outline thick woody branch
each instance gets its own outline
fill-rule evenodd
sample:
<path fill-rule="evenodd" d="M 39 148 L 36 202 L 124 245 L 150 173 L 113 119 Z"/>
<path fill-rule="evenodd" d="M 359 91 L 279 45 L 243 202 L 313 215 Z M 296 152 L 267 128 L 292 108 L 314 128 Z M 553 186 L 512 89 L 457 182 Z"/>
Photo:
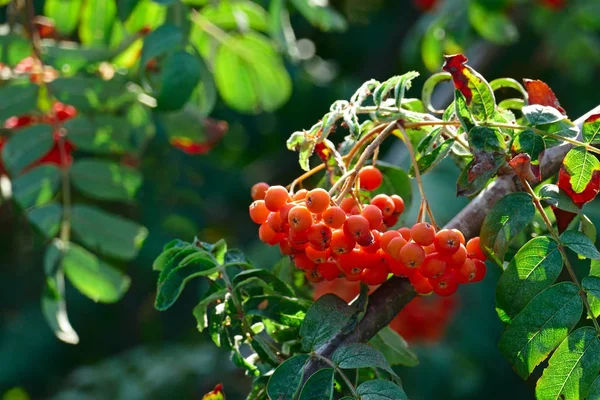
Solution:
<path fill-rule="evenodd" d="M 353 331 L 339 334 L 317 350 L 317 353 L 325 357 L 330 357 L 336 349 L 340 346 L 358 342 L 366 342 L 391 322 L 391 321 L 416 295 L 407 278 L 393 277 L 384 283 L 370 295 L 366 314 Z M 445 227 L 460 229 L 468 239 L 478 235 L 484 218 L 498 200 L 507 194 L 517 191 L 518 187 L 515 183 L 513 175 L 504 175 L 499 177 L 477 196 L 456 216 Z M 557 172 L 565 155 L 573 146 L 568 143 L 546 150 L 542 160 L 541 170 L 544 179 L 551 176 Z M 580 128 L 585 120 L 591 115 L 600 112 L 600 104 L 574 122 Z M 306 368 L 307 376 L 312 372 L 321 367 L 318 363 L 309 363 Z"/>

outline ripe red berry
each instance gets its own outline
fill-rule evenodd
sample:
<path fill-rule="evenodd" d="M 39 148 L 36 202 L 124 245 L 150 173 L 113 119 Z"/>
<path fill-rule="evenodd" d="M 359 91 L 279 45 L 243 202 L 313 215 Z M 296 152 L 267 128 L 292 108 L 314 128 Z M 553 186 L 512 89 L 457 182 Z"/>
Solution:
<path fill-rule="evenodd" d="M 467 253 L 469 258 L 473 258 L 483 261 L 487 260 L 485 255 L 481 249 L 480 244 L 480 238 L 478 237 L 474 237 L 467 242 L 466 247 Z"/>
<path fill-rule="evenodd" d="M 284 232 L 288 230 L 288 225 L 282 220 L 279 212 L 271 212 L 267 218 L 267 222 L 269 226 L 273 231 L 278 232 Z"/>
<path fill-rule="evenodd" d="M 455 271 L 451 270 L 448 270 L 437 279 L 430 279 L 430 282 L 433 287 L 433 291 L 437 294 L 441 296 L 449 296 L 453 294 L 457 291 L 458 287 L 458 279 Z"/>
<path fill-rule="evenodd" d="M 399 219 L 399 215 L 397 214 L 391 214 L 393 215 L 384 218 L 383 222 L 389 229 L 389 227 L 393 227 L 397 223 Z"/>
<path fill-rule="evenodd" d="M 392 195 L 390 197 L 394 203 L 395 207 L 394 211 L 394 215 L 398 215 L 402 214 L 405 208 L 405 204 L 403 198 L 398 195 Z"/>
<path fill-rule="evenodd" d="M 312 225 L 311 225 L 307 231 L 307 235 L 310 245 L 316 248 L 316 249 L 323 250 L 329 247 L 331 241 L 332 235 L 332 230 L 323 223 L 317 223 Z"/>
<path fill-rule="evenodd" d="M 359 172 L 358 176 L 360 180 L 360 187 L 365 190 L 370 191 L 377 189 L 381 184 L 383 180 L 383 176 L 381 172 L 376 168 L 372 166 L 363 167 Z"/>
<path fill-rule="evenodd" d="M 324 250 L 318 250 L 311 246 L 308 246 L 305 251 L 306 256 L 313 262 L 317 264 L 323 263 L 327 261 L 329 257 L 330 253 L 330 249 L 328 247 Z"/>
<path fill-rule="evenodd" d="M 427 246 L 432 244 L 436 236 L 435 229 L 432 225 L 426 222 L 421 222 L 416 224 L 411 228 L 410 232 L 412 240 L 422 246 Z"/>
<path fill-rule="evenodd" d="M 467 283 L 473 281 L 476 276 L 477 269 L 474 262 L 470 259 L 467 258 L 461 266 L 457 269 L 459 282 L 463 283 Z"/>
<path fill-rule="evenodd" d="M 324 262 L 317 265 L 317 271 L 321 277 L 328 281 L 331 281 L 335 279 L 339 276 L 341 272 L 338 268 L 337 264 L 333 262 Z"/>
<path fill-rule="evenodd" d="M 308 230 L 311 225 L 313 221 L 311 212 L 307 208 L 303 206 L 294 206 L 288 213 L 288 222 L 291 228 L 292 229 L 297 232 L 302 232 Z"/>
<path fill-rule="evenodd" d="M 364 251 L 355 249 L 350 252 L 343 254 L 338 257 L 338 265 L 341 270 L 348 276 L 356 275 L 360 273 L 365 267 L 368 263 Z"/>
<path fill-rule="evenodd" d="M 334 206 L 324 211 L 322 215 L 322 219 L 325 224 L 330 228 L 337 229 L 342 227 L 346 219 L 346 214 L 340 207 Z"/>
<path fill-rule="evenodd" d="M 249 207 L 249 212 L 251 220 L 257 224 L 261 224 L 266 222 L 269 216 L 270 212 L 266 207 L 263 200 L 257 200 L 252 203 Z"/>
<path fill-rule="evenodd" d="M 449 267 L 460 267 L 464 263 L 467 258 L 467 252 L 465 246 L 461 244 L 459 248 L 455 253 L 451 255 L 446 257 L 446 261 L 447 261 Z"/>
<path fill-rule="evenodd" d="M 389 242 L 393 239 L 397 237 L 400 237 L 400 232 L 396 231 L 391 230 L 393 231 L 388 231 L 383 233 L 381 236 L 380 243 L 381 249 L 385 252 L 389 254 L 389 252 L 387 249 Z"/>
<path fill-rule="evenodd" d="M 269 227 L 268 223 L 262 223 L 259 228 L 259 239 L 265 243 L 269 244 L 269 245 L 273 246 L 279 243 L 283 238 L 283 234 L 276 232 Z"/>
<path fill-rule="evenodd" d="M 412 285 L 416 292 L 423 295 L 431 293 L 434 290 L 428 279 L 423 276 L 417 269 L 409 278 Z"/>
<path fill-rule="evenodd" d="M 282 186 L 271 186 L 266 191 L 264 200 L 267 208 L 271 211 L 278 211 L 285 206 L 289 199 L 289 195 L 286 189 Z"/>
<path fill-rule="evenodd" d="M 323 277 L 319 274 L 318 270 L 316 268 L 312 270 L 307 270 L 305 273 L 307 280 L 313 283 L 318 283 L 323 281 Z"/>
<path fill-rule="evenodd" d="M 281 254 L 290 256 L 294 254 L 296 252 L 295 251 L 290 244 L 289 240 L 284 239 L 279 242 L 279 246 Z"/>
<path fill-rule="evenodd" d="M 361 215 L 368 220 L 370 229 L 376 229 L 382 224 L 383 220 L 383 216 L 381 210 L 377 207 L 373 205 L 368 205 L 363 208 Z"/>
<path fill-rule="evenodd" d="M 426 255 L 424 260 L 419 269 L 420 273 L 427 278 L 431 278 L 435 279 L 439 277 L 445 272 L 446 268 L 446 261 L 437 253 L 431 253 L 433 254 Z"/>
<path fill-rule="evenodd" d="M 293 196 L 293 200 L 296 201 L 304 200 L 305 199 L 308 192 L 308 190 L 304 189 L 299 189 Z"/>
<path fill-rule="evenodd" d="M 487 268 L 486 267 L 485 262 L 482 261 L 478 259 L 472 259 L 476 268 L 476 274 L 474 278 L 471 282 L 478 282 L 484 279 L 486 272 Z"/>
<path fill-rule="evenodd" d="M 409 243 L 402 247 L 399 253 L 400 260 L 404 263 L 403 264 L 410 268 L 415 268 L 421 265 L 425 258 L 425 253 L 422 247 L 416 243 Z"/>
<path fill-rule="evenodd" d="M 356 245 L 355 241 L 352 237 L 346 236 L 343 231 L 343 230 L 339 229 L 332 232 L 332 238 L 330 243 L 330 247 L 333 254 L 337 254 L 338 255 L 347 253 L 351 251 Z"/>
<path fill-rule="evenodd" d="M 251 196 L 253 200 L 264 200 L 266 192 L 269 187 L 268 183 L 263 182 L 259 182 L 255 184 L 254 184 L 251 189 Z"/>
<path fill-rule="evenodd" d="M 305 201 L 306 206 L 312 213 L 319 214 L 325 211 L 329 207 L 330 203 L 330 197 L 327 191 L 321 188 L 317 188 L 308 192 Z"/>
<path fill-rule="evenodd" d="M 460 237 L 455 231 L 447 229 L 441 229 L 435 236 L 434 244 L 436 251 L 437 251 L 443 254 L 449 255 L 453 254 L 458 251 L 461 245 Z"/>
<path fill-rule="evenodd" d="M 357 242 L 361 239 L 367 238 L 371 236 L 370 227 L 368 220 L 362 216 L 358 215 L 353 215 L 348 217 L 344 223 L 343 228 L 344 234 L 352 238 Z"/>
<path fill-rule="evenodd" d="M 316 268 L 316 264 L 307 257 L 306 254 L 302 253 L 297 253 L 292 256 L 294 263 L 295 264 L 297 268 L 308 271 Z"/>
<path fill-rule="evenodd" d="M 352 197 L 347 197 L 342 200 L 340 204 L 340 208 L 347 213 L 350 214 L 353 208 L 357 206 L 357 204 L 354 198 Z"/>
<path fill-rule="evenodd" d="M 371 232 L 373 239 L 371 240 L 371 244 L 364 246 L 359 243 L 358 243 L 366 253 L 370 253 L 373 254 L 380 250 L 380 244 L 381 234 L 379 231 L 373 230 Z"/>
<path fill-rule="evenodd" d="M 279 212 L 281 219 L 285 224 L 289 225 L 288 219 L 289 217 L 289 211 L 296 206 L 295 205 L 294 203 L 287 203 L 286 205 L 279 210 Z"/>
<path fill-rule="evenodd" d="M 362 270 L 360 280 L 368 285 L 378 285 L 382 283 L 386 280 L 388 275 L 388 271 L 386 266 L 383 262 L 379 262 Z"/>
<path fill-rule="evenodd" d="M 392 199 L 388 195 L 384 194 L 378 194 L 371 200 L 370 204 L 377 206 L 381 211 L 384 217 L 388 217 L 392 215 L 395 209 L 395 205 Z"/>
<path fill-rule="evenodd" d="M 402 276 L 409 277 L 419 269 L 413 268 L 409 268 L 402 263 L 402 261 L 394 259 L 388 254 L 384 252 L 383 258 L 384 258 L 390 272 L 397 276 Z"/>

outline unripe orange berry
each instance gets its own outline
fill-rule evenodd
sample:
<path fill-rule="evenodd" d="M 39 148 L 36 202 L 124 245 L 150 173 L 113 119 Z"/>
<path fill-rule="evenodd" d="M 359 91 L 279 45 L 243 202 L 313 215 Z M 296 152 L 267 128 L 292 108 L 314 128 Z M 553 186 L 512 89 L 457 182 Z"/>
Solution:
<path fill-rule="evenodd" d="M 390 216 L 394 213 L 395 205 L 392 199 L 388 195 L 384 194 L 378 194 L 371 200 L 370 204 L 377 206 L 381 210 L 384 217 Z"/>
<path fill-rule="evenodd" d="M 270 212 L 268 219 L 267 217 L 267 222 L 269 226 L 273 231 L 278 232 L 284 232 L 288 230 L 289 228 L 287 224 L 282 220 L 279 212 Z"/>
<path fill-rule="evenodd" d="M 264 200 L 257 200 L 252 203 L 249 207 L 249 213 L 252 221 L 258 224 L 261 224 L 267 221 L 268 217 L 269 217 L 270 211 L 266 208 Z"/>
<path fill-rule="evenodd" d="M 333 253 L 338 255 L 347 253 L 351 251 L 356 245 L 355 241 L 352 237 L 346 236 L 343 231 L 344 230 L 339 229 L 332 232 L 332 237 L 330 245 L 331 250 Z"/>
<path fill-rule="evenodd" d="M 426 222 L 421 222 L 416 224 L 411 228 L 410 232 L 412 240 L 422 246 L 427 246 L 432 244 L 436 236 L 435 229 L 432 225 Z"/>
<path fill-rule="evenodd" d="M 266 191 L 264 200 L 267 208 L 271 211 L 278 211 L 285 206 L 290 199 L 289 194 L 286 189 L 282 186 L 271 186 Z"/>
<path fill-rule="evenodd" d="M 450 229 L 454 232 L 459 236 L 460 242 L 461 244 L 466 245 L 466 243 L 465 238 L 463 234 L 460 230 L 456 229 Z"/>
<path fill-rule="evenodd" d="M 434 245 L 437 251 L 443 254 L 449 255 L 453 254 L 458 251 L 461 245 L 460 237 L 455 231 L 447 229 L 441 229 L 435 236 Z"/>
<path fill-rule="evenodd" d="M 453 254 L 449 256 L 445 256 L 449 267 L 461 267 L 467 258 L 467 252 L 465 246 L 461 244 L 458 250 Z"/>
<path fill-rule="evenodd" d="M 426 256 L 423 262 L 419 268 L 420 273 L 427 278 L 431 278 L 435 279 L 441 276 L 445 272 L 446 268 L 446 261 L 437 253 L 433 253 Z"/>
<path fill-rule="evenodd" d="M 387 247 L 390 241 L 396 237 L 400 237 L 400 233 L 397 231 L 395 231 L 391 230 L 393 231 L 388 231 L 383 233 L 380 240 L 381 249 L 385 252 L 389 254 Z"/>
<path fill-rule="evenodd" d="M 357 206 L 357 204 L 354 198 L 352 197 L 347 197 L 342 200 L 340 204 L 340 208 L 348 214 L 350 214 L 353 208 Z"/>
<path fill-rule="evenodd" d="M 461 266 L 457 269 L 459 282 L 463 283 L 467 283 L 472 281 L 476 278 L 477 269 L 474 262 L 470 259 L 467 258 Z"/>
<path fill-rule="evenodd" d="M 425 258 L 425 253 L 422 247 L 416 243 L 409 243 L 402 247 L 399 253 L 400 260 L 409 268 L 415 268 L 421 265 Z"/>
<path fill-rule="evenodd" d="M 313 213 L 318 214 L 323 212 L 329 207 L 330 203 L 330 197 L 327 191 L 321 188 L 317 188 L 308 192 L 305 201 L 306 207 Z"/>
<path fill-rule="evenodd" d="M 303 206 L 294 206 L 288 213 L 288 222 L 292 230 L 299 232 L 306 231 L 312 224 L 313 220 L 311 212 L 307 208 Z"/>
<path fill-rule="evenodd" d="M 363 208 L 361 215 L 368 220 L 370 229 L 376 229 L 382 224 L 383 220 L 383 216 L 381 210 L 377 207 L 373 205 L 368 205 Z"/>
<path fill-rule="evenodd" d="M 423 295 L 431 293 L 434 290 L 428 279 L 426 278 L 417 270 L 409 278 L 411 283 L 413 287 L 417 293 Z"/>
<path fill-rule="evenodd" d="M 394 211 L 394 215 L 398 215 L 402 214 L 405 208 L 405 204 L 403 198 L 398 195 L 392 195 L 390 197 L 394 203 L 395 207 Z"/>
<path fill-rule="evenodd" d="M 293 200 L 295 201 L 304 200 L 308 192 L 308 190 L 304 189 L 299 189 L 293 196 Z"/>
<path fill-rule="evenodd" d="M 322 215 L 322 219 L 325 224 L 329 227 L 334 229 L 338 229 L 342 227 L 346 218 L 346 214 L 340 207 L 334 206 L 324 211 Z"/>
<path fill-rule="evenodd" d="M 478 237 L 474 237 L 467 242 L 466 247 L 467 253 L 469 258 L 476 259 L 483 261 L 487 260 L 485 255 L 481 249 L 480 244 L 480 238 Z"/>
<path fill-rule="evenodd" d="M 270 185 L 264 182 L 259 182 L 255 184 L 254 184 L 251 189 L 251 196 L 253 200 L 264 200 L 266 192 L 270 186 Z"/>
<path fill-rule="evenodd" d="M 362 168 L 359 172 L 358 176 L 360 180 L 360 187 L 365 190 L 370 191 L 377 189 L 381 184 L 383 180 L 383 176 L 381 172 L 376 168 L 372 166 L 368 166 Z"/>
<path fill-rule="evenodd" d="M 403 227 L 399 229 L 398 230 L 398 231 L 402 236 L 404 239 L 408 241 L 411 240 L 411 229 L 407 227 Z"/>

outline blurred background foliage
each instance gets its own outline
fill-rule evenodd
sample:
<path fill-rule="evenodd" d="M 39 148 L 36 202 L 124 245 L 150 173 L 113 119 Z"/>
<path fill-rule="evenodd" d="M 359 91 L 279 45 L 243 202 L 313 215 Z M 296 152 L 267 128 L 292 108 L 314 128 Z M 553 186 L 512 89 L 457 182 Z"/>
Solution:
<path fill-rule="evenodd" d="M 79 154 L 101 156 L 139 172 L 142 181 L 133 179 L 135 198 L 129 192 L 113 194 L 101 207 L 145 226 L 149 233 L 135 260 L 117 263 L 131 278 L 131 286 L 119 303 L 98 305 L 68 283 L 66 289 L 69 318 L 81 341 L 75 346 L 59 341 L 45 321 L 39 304 L 46 279 L 43 264 L 49 237 L 28 222 L 29 213 L 11 199 L 3 199 L 0 209 L 0 395 L 3 400 L 36 398 L 87 399 L 197 398 L 222 381 L 229 399 L 244 399 L 250 383 L 206 337 L 197 332 L 190 311 L 196 300 L 194 290 L 188 290 L 169 312 L 159 314 L 153 307 L 156 276 L 150 265 L 168 239 L 199 237 L 210 243 L 225 237 L 230 246 L 244 249 L 257 266 L 269 268 L 278 260 L 278 251 L 258 243 L 255 226 L 247 216 L 250 186 L 258 181 L 285 185 L 300 173 L 296 155 L 285 150 L 285 141 L 291 132 L 312 126 L 335 100 L 349 98 L 361 83 L 371 78 L 382 80 L 414 68 L 423 74 L 409 94 L 417 98 L 425 75 L 439 70 L 443 53 L 465 52 L 474 67 L 490 80 L 499 77 L 543 79 L 550 85 L 573 120 L 598 103 L 597 82 L 600 77 L 600 0 L 427 0 L 393 1 L 334 0 L 328 8 L 326 0 L 255 1 L 150 0 L 35 0 L 35 14 L 53 18 L 56 30 L 42 41 L 43 60 L 61 73 L 49 86 L 58 99 L 76 106 L 80 115 L 67 126 Z M 494 311 L 495 284 L 501 271 L 492 268 L 483 284 L 460 288 L 454 317 L 442 339 L 415 344 L 421 365 L 398 370 L 411 399 L 532 399 L 536 376 L 523 383 L 499 354 L 496 346 L 502 329 Z M 0 33 L 1 62 L 12 68 L 33 53 L 25 33 L 29 17 L 22 2 L 4 0 L 0 13 L 5 24 Z M 425 183 L 438 222 L 444 224 L 464 206 L 468 200 L 455 197 L 458 169 L 448 159 L 427 175 Z M 0 118 L 22 114 L 39 104 L 39 94 L 27 95 L 33 84 L 4 74 L 0 94 Z M 101 188 L 74 184 L 87 203 L 108 199 Z M 402 153 L 391 146 L 385 158 L 407 166 Z M 596 203 L 588 206 L 587 214 L 600 224 L 600 216 Z M 52 20 L 36 20 L 41 33 Z M 88 130 L 93 138 L 108 137 L 107 141 L 89 141 Z M 89 247 L 84 233 L 76 240 Z M 194 282 L 197 291 L 203 290 L 202 282 Z"/>

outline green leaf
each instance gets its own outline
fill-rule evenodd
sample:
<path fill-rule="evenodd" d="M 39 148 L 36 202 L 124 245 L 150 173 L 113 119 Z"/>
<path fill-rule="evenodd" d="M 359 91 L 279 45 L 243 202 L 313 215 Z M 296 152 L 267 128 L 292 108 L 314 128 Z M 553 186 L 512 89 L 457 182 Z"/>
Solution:
<path fill-rule="evenodd" d="M 575 205 L 570 197 L 561 189 L 557 185 L 551 184 L 545 184 L 539 191 L 540 199 L 546 202 L 552 206 L 563 210 L 578 214 L 581 212 L 580 208 Z"/>
<path fill-rule="evenodd" d="M 493 118 L 496 106 L 494 94 L 488 82 L 484 79 L 482 75 L 470 67 L 466 67 L 463 74 L 467 77 L 468 87 L 472 93 L 472 99 L 469 107 L 474 118 L 480 121 L 487 121 Z"/>
<path fill-rule="evenodd" d="M 272 291 L 277 292 L 284 296 L 293 297 L 295 292 L 285 283 L 275 276 L 271 271 L 263 269 L 252 269 L 240 272 L 232 281 L 233 288 L 237 289 L 252 281 L 254 279 L 258 279 L 265 283 Z"/>
<path fill-rule="evenodd" d="M 410 89 L 412 84 L 412 80 L 418 77 L 419 73 L 415 71 L 410 71 L 402 75 L 395 76 L 380 84 L 373 92 L 373 98 L 375 105 L 379 106 L 393 91 L 395 100 L 395 105 L 398 109 L 401 107 L 404 96 L 406 90 Z"/>
<path fill-rule="evenodd" d="M 596 144 L 600 144 L 600 114 L 594 114 L 585 120 L 582 126 L 582 135 L 585 142 L 593 145 Z"/>
<path fill-rule="evenodd" d="M 226 104 L 236 110 L 245 113 L 255 114 L 261 111 L 274 111 L 287 101 L 291 93 L 291 79 L 280 58 L 269 41 L 254 32 L 243 35 L 233 35 L 222 45 L 218 48 L 214 62 L 214 77 L 218 91 Z"/>
<path fill-rule="evenodd" d="M 469 132 L 475 125 L 473 117 L 469 110 L 465 96 L 458 90 L 455 90 L 455 96 L 454 107 L 455 113 L 459 120 L 465 132 Z"/>
<path fill-rule="evenodd" d="M 119 270 L 97 258 L 94 254 L 73 243 L 69 243 L 67 251 L 62 259 L 62 266 L 68 279 L 81 293 L 97 302 L 109 303 L 113 303 L 119 300 L 126 292 L 130 285 L 130 278 L 125 275 Z"/>
<path fill-rule="evenodd" d="M 580 229 L 582 233 L 588 237 L 591 241 L 595 243 L 597 238 L 597 233 L 596 228 L 592 221 L 584 214 L 579 214 L 580 220 Z"/>
<path fill-rule="evenodd" d="M 31 127 L 19 130 L 16 134 L 9 139 L 2 149 L 2 159 L 6 168 L 11 174 L 16 175 L 24 168 L 43 157 L 52 149 L 53 143 L 52 127 L 48 125 L 37 125 Z"/>
<path fill-rule="evenodd" d="M 379 188 L 372 192 L 373 195 L 382 193 L 390 195 L 393 194 L 397 194 L 402 197 L 405 202 L 405 209 L 409 209 L 412 203 L 412 186 L 411 181 L 407 173 L 400 167 L 378 160 L 376 164 L 377 167 L 383 175 L 383 181 Z"/>
<path fill-rule="evenodd" d="M 443 56 L 444 53 L 443 48 L 443 43 L 440 39 L 447 35 L 442 22 L 437 22 L 430 25 L 422 36 L 420 51 L 421 57 L 426 68 L 431 72 L 438 72 L 444 61 Z"/>
<path fill-rule="evenodd" d="M 200 58 L 181 50 L 167 56 L 162 67 L 160 89 L 157 95 L 157 108 L 163 110 L 177 110 L 183 107 L 185 103 L 189 100 L 203 73 L 206 74 L 204 65 Z"/>
<path fill-rule="evenodd" d="M 536 134 L 531 130 L 524 130 L 516 134 L 513 140 L 511 150 L 513 154 L 526 153 L 530 155 L 532 161 L 538 161 L 540 155 L 545 149 L 545 145 L 544 140 L 541 136 Z"/>
<path fill-rule="evenodd" d="M 73 164 L 70 171 L 73 183 L 78 190 L 91 197 L 102 200 L 127 201 L 133 201 L 136 193 L 142 182 L 142 175 L 136 170 L 118 163 L 100 159 L 82 159 Z"/>
<path fill-rule="evenodd" d="M 600 277 L 596 276 L 588 276 L 582 279 L 582 285 L 587 294 L 587 297 L 591 307 L 593 313 L 596 318 L 600 315 Z"/>
<path fill-rule="evenodd" d="M 486 9 L 479 1 L 468 1 L 468 17 L 471 25 L 481 37 L 490 42 L 501 45 L 505 45 L 513 43 L 518 40 L 519 34 L 517 28 L 510 18 L 503 11 Z"/>
<path fill-rule="evenodd" d="M 144 227 L 134 222 L 96 208 L 84 205 L 77 204 L 72 207 L 72 221 L 71 221 L 73 232 L 83 245 L 102 254 L 124 260 L 130 260 L 135 258 L 144 241 L 148 234 L 148 230 Z"/>
<path fill-rule="evenodd" d="M 60 204 L 53 202 L 40 207 L 33 208 L 28 211 L 27 216 L 29 220 L 46 238 L 50 238 L 56 235 L 59 231 L 62 214 L 62 208 Z"/>
<path fill-rule="evenodd" d="M 589 259 L 593 259 L 600 260 L 600 253 L 595 246 L 595 245 L 587 236 L 582 233 L 574 231 L 565 231 L 560 237 L 561 243 L 579 255 Z"/>
<path fill-rule="evenodd" d="M 546 358 L 567 336 L 569 332 L 580 319 L 582 311 L 582 303 L 577 286 L 570 282 L 561 282 L 544 290 L 533 299 L 514 319 L 500 338 L 499 349 L 515 368 L 516 372 L 524 379 L 528 377 L 536 366 Z"/>
<path fill-rule="evenodd" d="M 184 34 L 182 30 L 177 26 L 170 24 L 164 24 L 145 37 L 140 60 L 140 64 L 143 69 L 145 69 L 148 62 L 153 59 L 178 49 L 183 44 Z"/>
<path fill-rule="evenodd" d="M 487 257 L 502 267 L 504 256 L 509 246 L 511 240 L 529 224 L 535 215 L 535 208 L 532 202 L 531 196 L 526 193 L 514 193 L 506 196 L 497 202 L 484 219 L 480 235 L 481 239 L 481 246 Z"/>
<path fill-rule="evenodd" d="M 193 314 L 196 319 L 197 323 L 197 329 L 201 332 L 208 326 L 207 309 L 210 304 L 218 300 L 223 301 L 223 300 L 228 292 L 227 288 L 221 288 L 205 297 L 197 304 L 193 310 Z"/>
<path fill-rule="evenodd" d="M 544 132 L 547 132 L 556 136 L 564 137 L 573 139 L 577 137 L 579 133 L 579 128 L 572 122 L 565 118 L 559 121 L 549 124 L 538 125 L 537 128 L 541 130 L 542 132 L 538 131 L 538 134 L 540 134 L 544 137 L 544 141 L 547 149 L 548 148 L 559 145 L 563 141 L 547 136 L 543 135 L 543 131 Z"/>
<path fill-rule="evenodd" d="M 194 246 L 186 246 L 182 247 L 174 248 L 167 250 L 159 256 L 155 262 L 155 264 L 162 262 L 162 264 L 156 265 L 158 267 L 162 265 L 164 267 L 160 271 L 158 280 L 158 284 L 162 283 L 172 271 L 174 269 L 187 257 L 194 254 L 204 251 Z"/>
<path fill-rule="evenodd" d="M 163 271 L 170 262 L 172 262 L 174 256 L 180 252 L 184 248 L 190 249 L 194 251 L 198 251 L 197 247 L 194 247 L 189 243 L 181 241 L 177 239 L 164 246 L 163 252 L 157 257 L 153 263 L 152 269 L 155 271 Z M 172 244 L 174 245 L 171 247 L 166 247 L 171 245 Z"/>
<path fill-rule="evenodd" d="M 586 399 L 589 400 L 600 400 L 600 376 L 595 379 L 590 387 L 590 389 L 588 395 Z"/>
<path fill-rule="evenodd" d="M 578 400 L 586 398 L 590 389 L 600 370 L 600 341 L 597 336 L 597 332 L 591 327 L 583 327 L 574 332 L 565 340 L 560 345 L 549 360 L 549 364 L 536 386 L 536 399 L 541 400 L 559 399 L 570 400 Z"/>
<path fill-rule="evenodd" d="M 345 369 L 370 368 L 369 367 L 382 369 L 393 375 L 397 374 L 392 370 L 385 357 L 379 350 L 365 343 L 353 343 L 355 344 L 345 345 L 337 348 L 332 357 L 332 361 L 340 368 Z"/>
<path fill-rule="evenodd" d="M 136 100 L 139 94 L 139 88 L 136 92 L 135 86 L 127 86 L 127 82 L 122 75 L 116 75 L 112 80 L 104 80 L 97 76 L 83 76 L 61 77 L 48 84 L 50 91 L 63 103 L 72 105 L 77 109 L 78 113 L 96 113 L 100 110 L 105 111 L 118 109 L 122 107 L 124 103 L 130 103 Z M 119 118 L 111 115 L 98 115 L 93 119 L 98 120 L 102 120 L 106 118 L 113 120 Z M 121 134 L 123 130 L 123 122 L 118 127 Z"/>
<path fill-rule="evenodd" d="M 48 0 L 44 2 L 44 15 L 54 20 L 57 32 L 64 36 L 68 36 L 72 34 L 77 27 L 80 11 L 82 4 L 82 0 Z"/>
<path fill-rule="evenodd" d="M 265 296 L 253 296 L 246 301 L 243 306 L 245 315 L 254 315 L 269 319 L 283 325 L 293 327 L 300 327 L 306 314 L 306 309 L 302 303 L 297 299 L 278 296 L 273 296 L 267 295 Z"/>
<path fill-rule="evenodd" d="M 127 152 L 134 152 L 134 135 L 145 133 L 150 126 L 148 125 L 137 127 L 133 126 L 126 118 L 109 115 L 98 115 L 91 119 L 81 115 L 76 118 L 65 123 L 65 128 L 69 133 L 69 139 L 73 142 L 77 149 L 96 154 L 123 154 Z"/>
<path fill-rule="evenodd" d="M 325 368 L 319 370 L 308 379 L 304 385 L 300 394 L 299 400 L 333 400 L 334 382 L 334 370 L 330 368 Z"/>
<path fill-rule="evenodd" d="M 558 277 L 562 270 L 563 261 L 556 242 L 547 237 L 542 236 L 534 238 L 525 244 L 516 254 L 499 279 L 496 291 L 496 305 L 498 313 L 503 321 L 509 323 L 537 294 L 551 285 Z"/>
<path fill-rule="evenodd" d="M 56 195 L 60 182 L 60 173 L 57 167 L 53 165 L 41 165 L 14 179 L 12 185 L 13 195 L 15 199 L 23 209 L 35 206 L 40 206 L 50 201 Z"/>
<path fill-rule="evenodd" d="M 373 379 L 365 382 L 358 386 L 356 390 L 361 400 L 408 400 L 407 396 L 402 389 L 390 381 L 381 379 Z"/>
<path fill-rule="evenodd" d="M 5 120 L 12 116 L 22 115 L 31 112 L 36 109 L 37 105 L 38 92 L 39 88 L 37 85 L 29 84 L 16 85 L 14 84 L 8 84 L 5 86 L 0 87 L 0 120 Z"/>
<path fill-rule="evenodd" d="M 291 2 L 298 11 L 313 25 L 325 32 L 341 32 L 347 30 L 347 24 L 343 16 L 331 7 L 325 2 L 317 2 L 306 0 L 291 0 Z"/>
<path fill-rule="evenodd" d="M 418 365 L 419 363 L 417 356 L 409 347 L 407 342 L 397 333 L 388 327 L 385 327 L 375 336 L 368 342 L 383 353 L 388 363 L 393 366 L 396 365 L 401 365 L 411 367 Z"/>
<path fill-rule="evenodd" d="M 111 34 L 116 15 L 117 9 L 115 0 L 86 0 L 81 11 L 81 22 L 79 26 L 79 35 L 82 44 L 92 47 L 102 47 L 108 44 Z"/>
<path fill-rule="evenodd" d="M 564 115 L 554 107 L 540 105 L 538 104 L 534 104 L 522 107 L 522 112 L 524 117 L 532 126 L 536 126 L 541 125 L 554 123 L 559 121 L 565 119 Z"/>
<path fill-rule="evenodd" d="M 42 293 L 41 302 L 42 312 L 46 321 L 58 339 L 71 344 L 78 344 L 79 338 L 69 321 L 66 308 L 64 273 L 59 267 L 62 256 L 62 250 L 63 242 L 55 238 L 46 249 L 44 256 L 44 270 L 46 274 L 46 282 Z"/>
<path fill-rule="evenodd" d="M 293 399 L 297 394 L 304 376 L 304 366 L 310 357 L 306 354 L 300 354 L 292 357 L 282 363 L 274 372 L 267 385 L 267 394 L 271 400 L 286 400 Z"/>
<path fill-rule="evenodd" d="M 482 126 L 476 126 L 469 131 L 468 136 L 469 144 L 474 153 L 477 152 L 503 152 L 506 145 L 498 129 L 495 129 Z"/>
<path fill-rule="evenodd" d="M 210 275 L 217 271 L 219 267 L 214 258 L 208 253 L 204 251 L 200 251 L 189 255 L 179 262 L 176 267 L 169 271 L 163 281 L 158 283 L 155 304 L 155 308 L 161 312 L 173 305 L 183 290 L 188 281 L 197 277 Z"/>
<path fill-rule="evenodd" d="M 248 1 L 237 1 L 233 2 L 224 1 L 208 5 L 201 10 L 202 16 L 206 18 L 212 23 L 226 30 L 233 30 L 238 29 L 242 31 L 250 29 L 257 31 L 266 32 L 268 29 L 268 19 L 267 12 L 258 4 Z"/>
<path fill-rule="evenodd" d="M 164 23 L 167 12 L 167 8 L 151 0 L 135 0 L 138 4 L 129 5 L 129 7 L 134 6 L 129 12 L 128 18 L 122 18 L 124 21 L 124 27 L 127 32 L 132 35 L 136 34 L 145 27 L 152 29 L 151 33 L 159 29 Z M 119 14 L 125 14 L 127 5 L 122 3 L 132 2 L 130 0 L 118 0 L 117 5 L 119 9 Z"/>
<path fill-rule="evenodd" d="M 595 156 L 595 155 L 587 151 L 583 145 L 572 149 L 568 152 L 563 161 L 563 164 L 570 176 L 570 183 L 573 189 L 577 193 L 582 193 L 590 182 L 593 176 L 593 173 L 600 170 L 600 162 Z"/>
<path fill-rule="evenodd" d="M 438 164 L 447 156 L 455 142 L 454 138 L 446 140 L 430 151 L 423 154 L 417 158 L 417 165 L 421 174 L 426 173 Z M 410 176 L 414 177 L 414 169 L 412 165 L 409 172 Z"/>
<path fill-rule="evenodd" d="M 332 294 L 326 294 L 318 299 L 308 310 L 305 318 L 300 330 L 300 335 L 302 338 L 302 347 L 307 350 L 315 350 L 324 344 L 344 328 L 347 324 L 355 311 L 353 307 L 348 306 L 346 302 L 340 298 Z"/>

